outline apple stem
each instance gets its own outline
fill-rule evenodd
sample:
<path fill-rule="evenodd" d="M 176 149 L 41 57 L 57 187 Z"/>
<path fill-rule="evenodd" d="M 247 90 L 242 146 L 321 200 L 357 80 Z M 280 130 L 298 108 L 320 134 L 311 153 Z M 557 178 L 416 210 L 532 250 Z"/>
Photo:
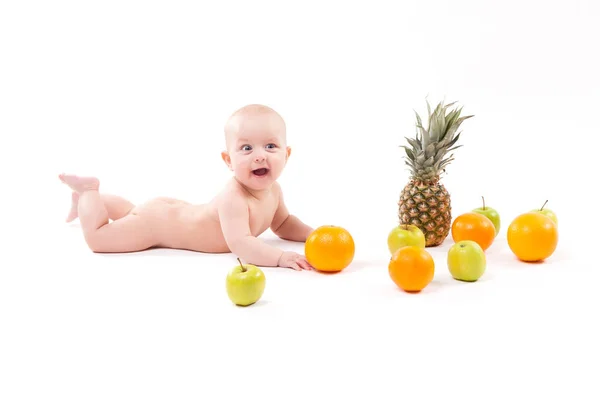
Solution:
<path fill-rule="evenodd" d="M 242 272 L 246 272 L 247 270 L 243 265 L 239 257 L 238 256 L 237 260 L 239 263 L 242 269 Z"/>
<path fill-rule="evenodd" d="M 485 210 L 486 206 L 485 208 L 485 200 L 483 195 L 482 198 L 483 205 L 482 209 Z"/>
<path fill-rule="evenodd" d="M 544 207 L 548 201 L 549 200 L 546 200 L 540 209 L 540 211 L 542 211 Z"/>

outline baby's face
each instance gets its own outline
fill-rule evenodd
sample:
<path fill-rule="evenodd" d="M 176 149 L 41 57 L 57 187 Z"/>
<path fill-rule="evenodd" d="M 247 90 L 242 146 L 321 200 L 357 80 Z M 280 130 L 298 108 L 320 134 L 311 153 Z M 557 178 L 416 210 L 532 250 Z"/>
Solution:
<path fill-rule="evenodd" d="M 233 172 L 237 180 L 242 184 L 252 190 L 261 190 L 269 188 L 280 176 L 286 164 L 290 150 L 287 146 L 285 136 L 285 124 L 277 115 L 267 114 L 239 117 L 235 122 L 235 129 L 227 135 L 227 152 L 223 154 L 223 158 Z"/>

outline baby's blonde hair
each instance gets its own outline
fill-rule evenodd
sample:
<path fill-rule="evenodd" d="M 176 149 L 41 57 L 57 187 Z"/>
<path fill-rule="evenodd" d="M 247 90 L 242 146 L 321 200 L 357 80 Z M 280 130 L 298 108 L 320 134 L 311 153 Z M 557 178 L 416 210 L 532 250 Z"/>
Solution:
<path fill-rule="evenodd" d="M 250 104 L 240 108 L 233 112 L 227 120 L 224 128 L 226 147 L 229 149 L 230 137 L 239 130 L 240 125 L 239 120 L 249 118 L 266 115 L 272 116 L 279 120 L 283 127 L 283 135 L 285 141 L 286 133 L 286 125 L 284 120 L 279 113 L 270 107 L 260 104 Z"/>

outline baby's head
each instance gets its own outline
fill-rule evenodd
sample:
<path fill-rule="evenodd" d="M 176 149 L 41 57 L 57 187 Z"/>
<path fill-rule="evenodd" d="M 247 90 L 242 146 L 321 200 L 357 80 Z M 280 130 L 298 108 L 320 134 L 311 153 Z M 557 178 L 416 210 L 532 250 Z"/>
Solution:
<path fill-rule="evenodd" d="M 232 114 L 225 125 L 225 135 L 226 151 L 222 151 L 222 158 L 235 175 L 236 179 L 245 186 L 254 190 L 260 190 L 268 188 L 281 174 L 287 162 L 291 149 L 287 146 L 286 137 L 286 126 L 284 120 L 279 114 L 269 107 L 257 104 L 252 104 L 241 108 Z"/>

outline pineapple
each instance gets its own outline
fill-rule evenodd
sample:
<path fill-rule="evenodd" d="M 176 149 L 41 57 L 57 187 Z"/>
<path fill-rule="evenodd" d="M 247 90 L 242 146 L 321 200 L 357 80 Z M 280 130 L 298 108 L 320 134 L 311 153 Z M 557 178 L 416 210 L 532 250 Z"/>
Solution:
<path fill-rule="evenodd" d="M 432 113 L 429 101 L 427 107 L 429 117 L 427 130 L 423 126 L 419 114 L 415 112 L 417 133 L 415 139 L 407 138 L 408 146 L 399 146 L 404 148 L 406 153 L 405 164 L 409 166 L 411 174 L 409 183 L 404 187 L 398 203 L 400 224 L 414 224 L 422 230 L 426 239 L 426 248 L 440 245 L 449 234 L 452 220 L 450 195 L 446 189 L 440 182 L 440 175 L 454 158 L 450 152 L 462 146 L 454 144 L 458 141 L 461 132 L 456 132 L 463 121 L 474 116 L 460 116 L 462 108 L 447 111 L 455 102 L 445 105 L 441 101 Z"/>

